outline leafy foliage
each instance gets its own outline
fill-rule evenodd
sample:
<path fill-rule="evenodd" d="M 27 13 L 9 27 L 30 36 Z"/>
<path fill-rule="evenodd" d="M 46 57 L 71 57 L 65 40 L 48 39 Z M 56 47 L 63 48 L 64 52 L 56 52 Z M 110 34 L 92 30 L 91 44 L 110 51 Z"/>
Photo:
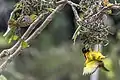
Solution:
<path fill-rule="evenodd" d="M 27 42 L 23 41 L 21 43 L 22 48 L 26 48 L 30 46 L 29 45 Z"/>
<path fill-rule="evenodd" d="M 11 13 L 8 23 L 9 31 L 6 31 L 5 35 L 4 36 L 8 41 L 10 43 L 14 40 L 16 40 L 12 37 L 15 35 L 19 36 L 20 37 L 22 36 L 19 34 L 23 34 L 21 33 L 20 32 L 20 28 L 23 27 L 27 27 L 37 19 L 37 18 L 40 14 L 48 12 L 49 13 L 53 11 L 56 6 L 55 5 L 54 1 L 52 0 L 47 1 L 43 0 L 22 0 L 17 3 L 16 4 L 14 9 Z"/>

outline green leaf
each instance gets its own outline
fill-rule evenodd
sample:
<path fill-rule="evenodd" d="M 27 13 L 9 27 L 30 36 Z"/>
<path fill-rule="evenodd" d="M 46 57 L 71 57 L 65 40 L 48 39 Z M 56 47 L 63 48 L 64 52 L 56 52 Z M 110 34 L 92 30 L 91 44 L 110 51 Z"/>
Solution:
<path fill-rule="evenodd" d="M 8 40 L 9 45 L 13 40 L 18 40 L 19 36 L 16 35 L 12 35 Z"/>
<path fill-rule="evenodd" d="M 19 36 L 15 35 L 13 36 L 13 40 L 18 40 Z"/>
<path fill-rule="evenodd" d="M 26 48 L 30 46 L 29 45 L 27 42 L 23 41 L 21 43 L 22 48 Z"/>
<path fill-rule="evenodd" d="M 10 44 L 12 42 L 12 38 L 13 37 L 9 38 L 8 43 Z"/>
<path fill-rule="evenodd" d="M 5 76 L 1 75 L 0 76 L 0 80 L 7 80 L 7 78 Z"/>
<path fill-rule="evenodd" d="M 10 30 L 9 31 L 5 31 L 7 32 L 3 35 L 8 42 L 9 43 L 11 43 L 14 37 L 16 28 L 10 28 Z"/>

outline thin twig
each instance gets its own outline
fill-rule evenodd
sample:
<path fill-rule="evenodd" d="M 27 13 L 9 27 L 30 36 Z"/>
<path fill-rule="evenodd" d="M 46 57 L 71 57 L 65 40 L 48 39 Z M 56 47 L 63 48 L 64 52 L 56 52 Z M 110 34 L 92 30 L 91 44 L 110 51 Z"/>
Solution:
<path fill-rule="evenodd" d="M 72 40 L 73 38 L 74 42 L 73 44 L 75 45 L 75 41 L 78 35 L 79 28 L 82 27 L 78 24 L 82 24 L 81 23 L 82 20 L 81 20 L 75 7 L 76 7 L 74 3 L 70 1 L 68 1 L 68 3 L 72 8 L 72 10 L 74 14 L 75 19 L 77 23 L 79 26 L 73 35 Z"/>
<path fill-rule="evenodd" d="M 63 5 L 60 5 L 55 9 L 53 13 L 50 14 L 40 27 L 38 28 L 37 29 L 26 41 L 28 42 L 33 39 L 40 34 L 43 29 L 51 22 L 53 18 L 55 13 L 61 10 L 65 5 L 66 4 L 61 4 Z"/>
<path fill-rule="evenodd" d="M 55 3 L 57 4 L 58 5 L 68 2 L 67 1 L 69 0 L 61 0 Z"/>
<path fill-rule="evenodd" d="M 66 2 L 72 7 L 72 10 L 74 14 L 74 16 L 78 24 L 80 24 L 82 20 L 79 16 L 77 11 L 75 7 L 79 7 L 77 6 L 79 5 L 74 3 L 71 1 Z"/>
<path fill-rule="evenodd" d="M 67 1 L 67 3 L 71 5 L 76 7 L 80 7 L 80 5 L 75 3 L 71 1 Z"/>
<path fill-rule="evenodd" d="M 84 18 L 87 19 L 92 18 L 94 19 L 88 23 L 90 23 L 94 21 L 96 21 L 96 19 L 97 19 L 101 16 L 99 15 L 102 14 L 105 10 L 112 9 L 119 9 L 120 7 L 120 5 L 114 4 L 110 6 L 106 6 L 101 9 L 101 10 L 94 14 L 94 13 L 89 15 L 86 17 Z M 94 18 L 95 17 L 96 15 L 96 18 Z"/>

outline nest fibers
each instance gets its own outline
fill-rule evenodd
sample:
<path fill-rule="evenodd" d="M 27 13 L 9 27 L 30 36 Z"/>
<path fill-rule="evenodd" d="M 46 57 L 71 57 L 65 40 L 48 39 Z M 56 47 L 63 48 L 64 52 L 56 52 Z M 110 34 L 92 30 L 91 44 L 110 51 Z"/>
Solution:
<path fill-rule="evenodd" d="M 80 23 L 77 23 L 77 27 L 78 26 L 73 36 L 74 42 L 79 35 L 80 39 L 81 40 L 82 40 L 84 45 L 89 44 L 89 45 L 100 44 L 104 44 L 104 45 L 108 44 L 108 41 L 107 36 L 109 35 L 110 31 L 109 31 L 110 29 L 111 28 L 104 23 L 104 19 L 108 13 L 106 12 L 110 11 L 109 12 L 112 10 L 104 9 L 103 3 L 102 5 L 102 0 L 81 0 L 79 4 L 80 5 L 79 8 L 79 16 L 81 20 Z"/>
<path fill-rule="evenodd" d="M 24 13 L 21 13 L 25 15 L 34 14 L 32 13 L 37 14 L 38 14 L 38 15 L 42 13 L 48 12 L 55 8 L 55 0 L 20 0 L 22 1 L 18 2 L 22 4 L 22 12 Z"/>

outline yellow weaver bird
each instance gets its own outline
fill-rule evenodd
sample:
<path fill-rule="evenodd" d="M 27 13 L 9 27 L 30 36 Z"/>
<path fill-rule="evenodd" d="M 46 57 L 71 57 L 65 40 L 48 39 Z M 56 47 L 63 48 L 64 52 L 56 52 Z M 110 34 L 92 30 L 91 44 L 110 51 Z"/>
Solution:
<path fill-rule="evenodd" d="M 83 71 L 83 75 L 90 74 L 94 73 L 98 68 L 101 68 L 106 71 L 109 71 L 104 65 L 103 59 L 107 58 L 106 57 L 102 55 L 99 51 L 94 51 L 91 49 L 89 49 L 83 48 L 82 51 L 86 60 L 85 59 L 85 63 Z"/>

